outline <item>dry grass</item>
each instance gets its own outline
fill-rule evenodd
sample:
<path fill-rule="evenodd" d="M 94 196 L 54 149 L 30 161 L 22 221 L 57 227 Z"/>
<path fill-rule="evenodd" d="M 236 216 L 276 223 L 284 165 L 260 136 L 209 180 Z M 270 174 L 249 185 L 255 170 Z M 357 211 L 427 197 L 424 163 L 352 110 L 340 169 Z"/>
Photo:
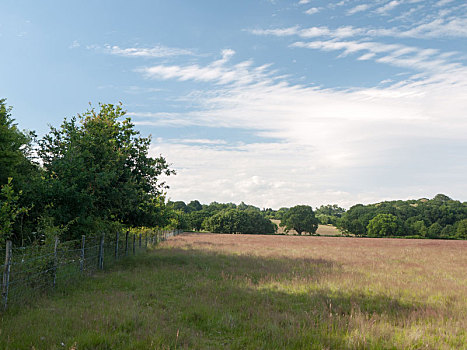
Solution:
<path fill-rule="evenodd" d="M 81 285 L 53 298 L 40 300 L 37 306 L 4 315 L 0 323 L 0 349 L 220 349 L 467 349 L 467 241 L 445 241 L 319 237 L 202 234 L 183 234 L 164 243 L 151 253 L 125 261 L 118 269 L 86 281 Z"/>
<path fill-rule="evenodd" d="M 349 296 L 347 301 L 352 304 L 350 313 L 339 314 L 344 306 L 334 303 L 337 317 L 342 317 L 348 344 L 365 345 L 369 339 L 386 339 L 388 344 L 393 343 L 396 348 L 440 348 L 467 348 L 467 241 L 386 239 L 325 237 L 224 235 L 204 234 L 182 235 L 169 243 L 173 247 L 209 251 L 229 255 L 258 256 L 268 259 L 293 259 L 297 267 L 288 266 L 284 280 L 277 280 L 268 273 L 251 288 L 278 290 L 288 293 L 312 293 L 317 290 L 326 290 L 331 301 L 334 295 Z M 312 274 L 303 276 L 301 269 L 320 261 L 327 263 L 332 269 L 318 269 Z M 371 304 L 380 304 L 374 311 Z M 340 302 L 346 302 L 344 297 Z"/>

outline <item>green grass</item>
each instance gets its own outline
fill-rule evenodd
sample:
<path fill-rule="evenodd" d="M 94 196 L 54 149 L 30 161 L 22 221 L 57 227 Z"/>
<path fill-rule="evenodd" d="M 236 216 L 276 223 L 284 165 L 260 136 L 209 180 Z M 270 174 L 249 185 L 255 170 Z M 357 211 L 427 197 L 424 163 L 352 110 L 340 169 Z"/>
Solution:
<path fill-rule="evenodd" d="M 350 281 L 372 281 L 361 271 L 351 271 L 337 259 L 328 259 L 298 256 L 291 258 L 278 255 L 242 253 L 241 249 L 231 252 L 187 244 L 174 248 L 167 242 L 152 252 L 127 259 L 107 271 L 60 289 L 52 296 L 41 298 L 33 306 L 17 307 L 2 315 L 0 326 L 0 349 L 7 349 L 284 349 L 373 349 L 466 348 L 466 330 L 449 328 L 463 323 L 446 323 L 448 319 L 463 316 L 457 313 L 447 314 L 445 297 L 441 295 L 430 304 L 424 299 L 411 296 L 410 290 L 400 290 L 399 294 L 384 293 L 376 284 L 353 286 Z M 436 328 L 439 322 L 444 323 L 447 328 L 438 332 Z M 458 299 L 450 301 L 458 306 Z"/>

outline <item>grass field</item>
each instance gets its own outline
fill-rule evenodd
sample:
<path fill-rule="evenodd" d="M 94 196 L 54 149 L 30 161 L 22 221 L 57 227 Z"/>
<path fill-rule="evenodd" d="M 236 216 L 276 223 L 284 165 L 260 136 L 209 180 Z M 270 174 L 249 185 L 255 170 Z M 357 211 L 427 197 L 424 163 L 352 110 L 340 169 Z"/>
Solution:
<path fill-rule="evenodd" d="M 54 296 L 37 300 L 33 306 L 11 311 L 2 316 L 0 327 L 0 349 L 325 349 L 467 349 L 467 241 L 447 241 L 280 236 L 184 234 L 163 243 L 152 252 L 127 260 L 112 270 L 82 281 Z"/>

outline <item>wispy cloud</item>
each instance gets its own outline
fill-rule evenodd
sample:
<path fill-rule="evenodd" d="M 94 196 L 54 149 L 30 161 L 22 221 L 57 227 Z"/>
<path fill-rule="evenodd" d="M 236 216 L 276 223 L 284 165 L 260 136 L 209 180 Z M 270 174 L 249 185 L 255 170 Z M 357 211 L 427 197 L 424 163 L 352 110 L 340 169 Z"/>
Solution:
<path fill-rule="evenodd" d="M 265 78 L 267 74 L 266 70 L 270 65 L 264 65 L 259 67 L 251 68 L 252 61 L 244 61 L 232 66 L 228 67 L 224 65 L 232 56 L 235 52 L 232 50 L 228 49 L 222 51 L 222 58 L 206 66 L 192 65 L 187 66 L 171 65 L 158 65 L 136 69 L 138 72 L 143 73 L 145 77 L 153 79 L 164 79 L 162 80 L 174 79 L 184 81 L 190 80 L 204 82 L 211 82 L 222 85 L 235 83 L 241 85 L 243 85 L 251 83 L 260 77 Z"/>
<path fill-rule="evenodd" d="M 348 10 L 347 13 L 348 15 L 352 15 L 356 13 L 365 11 L 369 9 L 370 7 L 370 5 L 368 4 L 360 4 Z"/>
<path fill-rule="evenodd" d="M 175 56 L 188 55 L 195 55 L 191 50 L 176 48 L 168 47 L 159 45 L 149 48 L 132 47 L 126 48 L 122 48 L 118 46 L 114 45 L 114 46 L 107 45 L 104 47 L 104 51 L 110 54 L 119 56 L 130 57 L 153 57 L 158 58 Z"/>
<path fill-rule="evenodd" d="M 345 41 L 330 40 L 326 41 L 295 42 L 290 46 L 294 47 L 314 49 L 326 51 L 342 51 L 341 56 L 363 52 L 363 56 L 358 57 L 361 60 L 373 59 L 381 63 L 385 63 L 401 67 L 410 68 L 421 71 L 434 73 L 438 73 L 442 71 L 451 71 L 461 67 L 460 64 L 451 62 L 446 59 L 444 55 L 440 54 L 438 50 L 432 49 L 425 49 L 397 44 L 386 44 L 369 41 Z"/>
<path fill-rule="evenodd" d="M 429 77 L 362 89 L 338 90 L 295 85 L 275 76 L 269 68 L 262 68 L 263 73 L 259 75 L 255 73 L 258 68 L 251 61 L 241 73 L 253 77 L 239 86 L 234 78 L 218 86 L 219 77 L 211 79 L 213 87 L 192 97 L 197 110 L 175 116 L 180 123 L 191 123 L 195 125 L 246 129 L 260 137 L 277 139 L 277 142 L 260 142 L 223 148 L 217 144 L 162 140 L 153 150 L 154 154 L 162 151 L 179 169 L 179 177 L 170 180 L 173 185 L 172 193 L 176 198 L 231 201 L 244 200 L 264 206 L 290 205 L 300 202 L 317 205 L 323 202 L 335 202 L 346 205 L 361 201 L 381 200 L 382 196 L 393 198 L 404 192 L 419 196 L 440 192 L 432 178 L 439 173 L 427 164 L 443 164 L 439 172 L 449 184 L 458 172 L 465 173 L 467 168 L 454 169 L 462 163 L 458 156 L 446 156 L 443 152 L 435 153 L 426 148 L 426 144 L 437 145 L 439 149 L 454 147 L 467 150 L 465 139 L 467 124 L 465 119 L 467 82 L 467 70 L 461 65 L 442 70 L 435 64 Z M 313 43 L 318 49 L 341 50 L 351 53 L 373 53 L 378 60 L 403 60 L 408 54 L 419 59 L 405 64 L 418 66 L 438 57 L 439 52 L 402 46 L 383 46 L 379 43 L 339 42 Z M 237 68 L 227 60 L 219 60 L 205 66 L 197 66 L 198 73 L 211 70 L 216 66 L 223 72 L 235 72 Z M 157 76 L 153 78 L 181 80 L 182 73 L 169 76 Z M 148 115 L 148 120 L 168 119 L 165 115 Z M 411 179 L 401 175 L 407 173 L 417 178 L 416 185 Z M 191 66 L 179 66 L 178 71 L 192 70 Z M 190 72 L 189 78 L 198 82 Z M 442 191 L 450 191 L 447 184 Z"/>
<path fill-rule="evenodd" d="M 398 6 L 403 2 L 399 0 L 393 0 L 389 2 L 375 10 L 376 13 L 382 14 L 386 14 Z"/>
<path fill-rule="evenodd" d="M 311 8 L 305 11 L 306 14 L 308 15 L 312 15 L 317 13 L 321 10 L 318 8 L 314 7 L 312 8 Z"/>

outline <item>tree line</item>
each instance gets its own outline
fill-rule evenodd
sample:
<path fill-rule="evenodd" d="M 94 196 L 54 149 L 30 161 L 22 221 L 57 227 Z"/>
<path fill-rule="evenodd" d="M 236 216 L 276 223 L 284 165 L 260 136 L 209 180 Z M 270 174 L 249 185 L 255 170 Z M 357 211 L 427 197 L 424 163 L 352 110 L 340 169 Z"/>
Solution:
<path fill-rule="evenodd" d="M 20 130 L 12 116 L 12 108 L 6 105 L 6 99 L 0 99 L 0 245 L 10 239 L 17 245 L 26 245 L 46 239 L 47 234 L 58 236 L 63 240 L 77 239 L 84 234 L 106 232 L 120 227 L 153 226 L 164 227 L 174 219 L 172 213 L 166 205 L 165 194 L 167 187 L 165 183 L 160 181 L 161 175 L 168 176 L 174 174 L 164 156 L 152 157 L 148 154 L 151 138 L 141 136 L 120 105 L 104 104 L 69 119 L 65 118 L 59 127 L 51 126 L 49 133 L 39 139 L 34 132 Z"/>
<path fill-rule="evenodd" d="M 287 230 L 295 230 L 300 235 L 303 233 L 315 234 L 317 229 L 319 221 L 316 217 L 312 207 L 305 205 L 300 205 L 290 208 L 283 208 L 277 211 L 272 209 L 262 209 L 242 202 L 238 205 L 231 203 L 223 203 L 213 202 L 208 205 L 203 205 L 197 200 L 193 200 L 187 204 L 182 201 L 169 202 L 169 206 L 178 214 L 178 228 L 199 231 L 206 231 L 220 233 L 261 234 L 272 234 L 277 232 L 277 225 L 270 220 L 277 219 L 281 221 L 279 226 L 283 226 Z"/>
<path fill-rule="evenodd" d="M 367 205 L 358 204 L 351 207 L 337 222 L 337 226 L 344 232 L 356 235 L 375 237 L 390 236 L 421 238 L 467 239 L 467 203 L 454 200 L 443 194 L 438 194 L 433 199 L 403 200 L 389 201 Z"/>

